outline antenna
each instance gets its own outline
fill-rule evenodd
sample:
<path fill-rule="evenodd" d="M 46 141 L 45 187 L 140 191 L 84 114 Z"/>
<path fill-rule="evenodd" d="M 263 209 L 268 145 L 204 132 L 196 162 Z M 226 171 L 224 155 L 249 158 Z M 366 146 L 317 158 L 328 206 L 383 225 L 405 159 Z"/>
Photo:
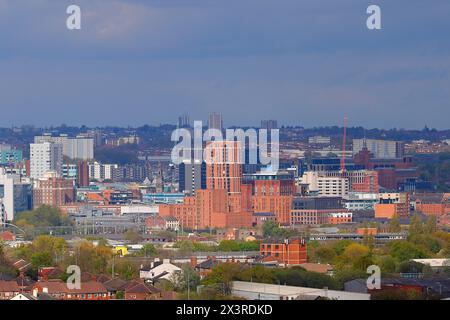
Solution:
<path fill-rule="evenodd" d="M 348 119 L 346 115 L 344 118 L 343 137 L 342 148 L 341 167 L 341 174 L 343 178 L 345 171 L 345 167 L 346 149 L 346 135 L 347 131 Z"/>

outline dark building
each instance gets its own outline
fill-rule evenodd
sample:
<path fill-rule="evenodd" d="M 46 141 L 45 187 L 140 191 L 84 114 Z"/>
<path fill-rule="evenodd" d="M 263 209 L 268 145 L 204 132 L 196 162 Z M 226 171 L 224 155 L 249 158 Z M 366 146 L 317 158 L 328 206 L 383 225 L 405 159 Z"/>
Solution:
<path fill-rule="evenodd" d="M 318 210 L 337 209 L 341 209 L 344 207 L 343 203 L 343 199 L 339 197 L 294 197 L 292 204 L 292 210 Z"/>
<path fill-rule="evenodd" d="M 77 186 L 80 187 L 88 187 L 89 185 L 89 167 L 88 162 L 84 161 L 79 161 L 77 164 Z"/>
<path fill-rule="evenodd" d="M 183 163 L 179 165 L 179 192 L 183 192 L 189 195 L 194 195 L 196 190 L 202 189 L 206 189 L 206 162 L 198 163 L 192 163 Z"/>

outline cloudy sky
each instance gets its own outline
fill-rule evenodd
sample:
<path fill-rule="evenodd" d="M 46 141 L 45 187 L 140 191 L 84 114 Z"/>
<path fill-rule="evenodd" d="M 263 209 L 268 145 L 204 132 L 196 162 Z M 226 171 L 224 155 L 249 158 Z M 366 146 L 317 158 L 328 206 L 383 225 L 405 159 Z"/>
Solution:
<path fill-rule="evenodd" d="M 124 0 L 0 0 L 0 126 L 30 124 L 39 125 L 132 125 L 174 123 L 180 114 L 189 113 L 192 120 L 206 120 L 208 112 L 223 112 L 225 125 L 256 125 L 263 119 L 277 119 L 281 124 L 310 126 L 341 125 L 345 113 L 349 118 L 349 125 L 372 127 L 422 128 L 426 123 L 429 127 L 450 128 L 450 0 L 395 0 Z M 69 32 L 66 27 L 66 7 L 75 3 L 82 8 L 82 30 Z M 381 5 L 382 12 L 382 31 L 369 31 L 366 26 L 366 10 L 369 4 Z"/>

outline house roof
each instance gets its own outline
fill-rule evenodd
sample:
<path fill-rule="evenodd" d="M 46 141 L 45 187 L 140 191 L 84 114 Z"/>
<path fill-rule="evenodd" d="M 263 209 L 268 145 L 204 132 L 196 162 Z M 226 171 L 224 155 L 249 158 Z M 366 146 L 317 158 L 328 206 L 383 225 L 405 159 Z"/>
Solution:
<path fill-rule="evenodd" d="M 196 268 L 201 269 L 208 269 L 208 270 L 213 268 L 220 263 L 217 260 L 210 258 L 196 265 Z"/>
<path fill-rule="evenodd" d="M 22 300 L 56 300 L 55 298 L 48 294 L 44 293 L 38 293 L 36 298 L 33 294 L 25 293 L 21 293 L 13 298 L 15 298 L 17 300 L 16 298 L 20 295 L 21 296 L 25 298 L 26 299 L 19 299 Z"/>
<path fill-rule="evenodd" d="M 20 289 L 16 281 L 14 280 L 8 281 L 0 280 L 0 292 L 19 292 L 20 290 Z"/>
<path fill-rule="evenodd" d="M 308 263 L 304 263 L 299 265 L 307 271 L 321 273 L 327 273 L 333 270 L 333 268 L 330 264 L 326 264 Z"/>
<path fill-rule="evenodd" d="M 430 289 L 437 293 L 441 293 L 447 296 L 450 296 L 450 278 L 441 278 L 443 279 L 435 278 L 426 279 L 422 278 L 417 279 L 405 278 L 394 278 L 392 279 L 382 279 L 381 284 L 385 286 L 394 285 L 413 286 L 417 286 Z"/>
<path fill-rule="evenodd" d="M 66 284 L 62 281 L 39 281 L 34 285 L 42 288 L 40 289 L 47 288 L 49 294 L 68 293 L 74 294 L 87 293 L 107 293 L 107 289 L 103 284 L 93 281 L 81 283 L 81 289 L 69 289 Z"/>
<path fill-rule="evenodd" d="M 101 274 L 97 276 L 96 281 L 102 283 L 104 283 L 112 279 L 108 276 L 103 274 Z"/>
<path fill-rule="evenodd" d="M 161 290 L 147 283 L 137 283 L 126 290 L 126 293 L 143 293 L 152 294 L 159 293 L 162 291 Z"/>
<path fill-rule="evenodd" d="M 123 290 L 124 286 L 128 283 L 127 282 L 119 278 L 114 278 L 103 283 L 103 284 L 107 289 L 109 291 L 118 291 Z"/>

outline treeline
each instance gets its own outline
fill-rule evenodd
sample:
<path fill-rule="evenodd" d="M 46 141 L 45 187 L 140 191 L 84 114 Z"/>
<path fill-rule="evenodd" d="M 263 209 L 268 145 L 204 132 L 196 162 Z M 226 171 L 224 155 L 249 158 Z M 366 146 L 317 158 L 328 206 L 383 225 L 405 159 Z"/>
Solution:
<path fill-rule="evenodd" d="M 213 252 L 222 251 L 226 252 L 247 251 L 259 251 L 259 241 L 245 241 L 227 240 L 223 240 L 217 245 L 212 245 L 204 243 L 186 240 L 175 242 L 173 247 L 178 249 L 183 252 Z"/>

